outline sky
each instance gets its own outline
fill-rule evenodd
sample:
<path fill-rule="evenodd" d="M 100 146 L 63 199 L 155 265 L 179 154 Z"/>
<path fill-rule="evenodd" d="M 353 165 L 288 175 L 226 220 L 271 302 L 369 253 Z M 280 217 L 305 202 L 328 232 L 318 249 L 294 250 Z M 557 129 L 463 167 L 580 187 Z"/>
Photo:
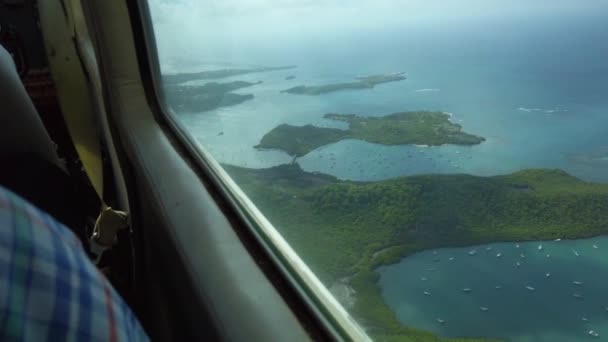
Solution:
<path fill-rule="evenodd" d="M 608 0 L 149 0 L 151 14 L 161 61 L 168 61 L 188 55 L 197 58 L 209 59 L 208 52 L 213 50 L 219 58 L 240 46 L 262 46 L 268 42 L 279 44 L 288 44 L 294 40 L 313 40 L 329 36 L 338 39 L 344 34 L 362 34 L 397 27 L 409 27 L 422 30 L 448 30 L 476 25 L 480 28 L 507 20 L 518 20 L 531 21 L 548 16 L 596 15 L 603 13 L 608 17 Z"/>
<path fill-rule="evenodd" d="M 252 15 L 258 13 L 278 12 L 282 13 L 309 10 L 317 11 L 338 9 L 345 10 L 358 10 L 366 12 L 391 12 L 399 14 L 406 12 L 416 12 L 420 13 L 431 12 L 435 13 L 442 12 L 458 16 L 474 15 L 479 13 L 500 12 L 507 12 L 521 10 L 527 11 L 537 8 L 548 10 L 552 8 L 575 8 L 583 6 L 593 6 L 597 4 L 606 4 L 605 0 L 150 0 L 151 6 L 157 8 L 176 8 L 187 9 L 199 15 L 228 15 L 243 14 Z"/>

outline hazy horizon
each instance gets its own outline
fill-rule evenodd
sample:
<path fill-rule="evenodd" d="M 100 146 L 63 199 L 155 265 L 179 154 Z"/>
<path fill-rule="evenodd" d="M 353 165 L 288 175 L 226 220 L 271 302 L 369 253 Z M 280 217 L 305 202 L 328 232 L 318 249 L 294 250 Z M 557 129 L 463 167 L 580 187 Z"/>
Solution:
<path fill-rule="evenodd" d="M 187 0 L 151 0 L 150 7 L 161 59 L 164 63 L 163 70 L 174 71 L 177 66 L 194 62 L 237 64 L 248 63 L 267 63 L 291 64 L 298 61 L 285 60 L 279 53 L 299 49 L 304 44 L 315 43 L 320 44 L 317 49 L 326 49 L 352 38 L 373 36 L 380 32 L 384 35 L 387 30 L 408 31 L 408 38 L 400 34 L 399 38 L 415 39 L 430 35 L 455 35 L 479 35 L 481 40 L 524 35 L 541 27 L 545 30 L 558 29 L 563 30 L 563 26 L 590 26 L 602 12 L 608 10 L 608 0 L 586 0 L 582 1 L 560 0 L 514 1 L 480 0 L 416 1 L 384 0 L 369 1 L 359 0 L 340 1 L 318 0 L 211 0 L 207 1 Z M 264 55 L 260 60 L 247 56 L 248 52 Z M 570 24 L 563 25 L 563 20 L 568 20 Z"/>

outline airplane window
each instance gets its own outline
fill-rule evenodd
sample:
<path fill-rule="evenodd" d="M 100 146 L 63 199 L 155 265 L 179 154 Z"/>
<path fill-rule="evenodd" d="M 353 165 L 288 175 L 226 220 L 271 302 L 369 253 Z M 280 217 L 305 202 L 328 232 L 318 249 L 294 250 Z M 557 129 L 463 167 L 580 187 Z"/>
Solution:
<path fill-rule="evenodd" d="M 434 342 L 437 337 L 467 341 L 573 341 L 608 338 L 608 190 L 608 1 L 516 0 L 507 1 L 453 0 L 275 0 L 150 0 L 166 101 L 185 128 L 208 150 L 372 338 Z"/>

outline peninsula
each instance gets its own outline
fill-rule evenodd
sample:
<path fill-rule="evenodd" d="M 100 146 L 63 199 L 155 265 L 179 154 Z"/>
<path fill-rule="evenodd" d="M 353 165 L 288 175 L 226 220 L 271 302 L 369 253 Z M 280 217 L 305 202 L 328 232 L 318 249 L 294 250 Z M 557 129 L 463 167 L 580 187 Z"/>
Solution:
<path fill-rule="evenodd" d="M 370 89 L 379 84 L 383 83 L 399 81 L 406 79 L 403 72 L 399 72 L 399 73 L 376 75 L 357 77 L 356 81 L 350 82 L 329 84 L 316 86 L 308 86 L 302 85 L 294 87 L 281 91 L 281 92 L 300 95 L 317 95 L 344 90 L 349 90 Z"/>
<path fill-rule="evenodd" d="M 481 339 L 454 339 L 442 338 L 415 328 L 403 326 L 383 300 L 377 281 L 379 275 L 373 270 L 378 266 L 397 262 L 401 258 L 422 250 L 473 245 L 501 241 L 513 241 L 585 238 L 608 233 L 608 184 L 592 183 L 582 181 L 560 170 L 542 169 L 530 169 L 503 176 L 481 177 L 461 174 L 449 175 L 424 175 L 403 177 L 376 182 L 341 181 L 332 176 L 302 171 L 297 163 L 265 169 L 249 169 L 225 165 L 226 170 L 328 287 L 336 283 L 345 284 L 354 290 L 349 310 L 373 338 L 384 341 L 488 341 Z"/>
<path fill-rule="evenodd" d="M 217 79 L 246 74 L 293 69 L 298 66 L 291 65 L 290 66 L 270 67 L 265 67 L 242 69 L 234 68 L 236 69 L 223 69 L 213 70 L 191 73 L 183 73 L 163 75 L 162 78 L 164 84 L 178 84 L 194 80 L 207 79 Z"/>
<path fill-rule="evenodd" d="M 373 143 L 388 145 L 403 145 L 408 144 L 431 145 L 456 144 L 461 145 L 472 145 L 482 143 L 486 138 L 463 132 L 461 125 L 451 122 L 448 114 L 441 112 L 414 111 L 395 113 L 380 117 L 364 117 L 351 114 L 326 114 L 324 118 L 346 122 L 350 125 L 347 130 L 319 127 L 311 125 L 301 126 L 294 126 L 286 124 L 279 125 L 264 135 L 259 144 L 254 147 L 262 149 L 280 149 L 293 156 L 300 157 L 319 147 L 345 139 L 358 139 Z"/>
<path fill-rule="evenodd" d="M 235 82 L 221 83 L 213 82 L 207 83 L 201 86 L 180 85 L 174 84 L 165 85 L 164 89 L 166 98 L 169 105 L 179 112 L 194 112 L 207 111 L 221 107 L 235 105 L 254 98 L 253 94 L 240 94 L 230 93 L 232 91 L 262 83 L 261 81 L 257 82 L 233 81 Z"/>

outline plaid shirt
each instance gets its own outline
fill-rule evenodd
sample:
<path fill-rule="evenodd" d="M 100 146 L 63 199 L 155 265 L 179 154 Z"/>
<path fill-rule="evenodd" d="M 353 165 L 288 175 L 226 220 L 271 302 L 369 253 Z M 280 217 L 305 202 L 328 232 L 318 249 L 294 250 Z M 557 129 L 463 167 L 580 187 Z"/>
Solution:
<path fill-rule="evenodd" d="M 131 311 L 105 278 L 89 260 L 76 236 L 67 228 L 16 195 L 0 188 L 0 341 L 147 341 L 148 337 Z"/>

